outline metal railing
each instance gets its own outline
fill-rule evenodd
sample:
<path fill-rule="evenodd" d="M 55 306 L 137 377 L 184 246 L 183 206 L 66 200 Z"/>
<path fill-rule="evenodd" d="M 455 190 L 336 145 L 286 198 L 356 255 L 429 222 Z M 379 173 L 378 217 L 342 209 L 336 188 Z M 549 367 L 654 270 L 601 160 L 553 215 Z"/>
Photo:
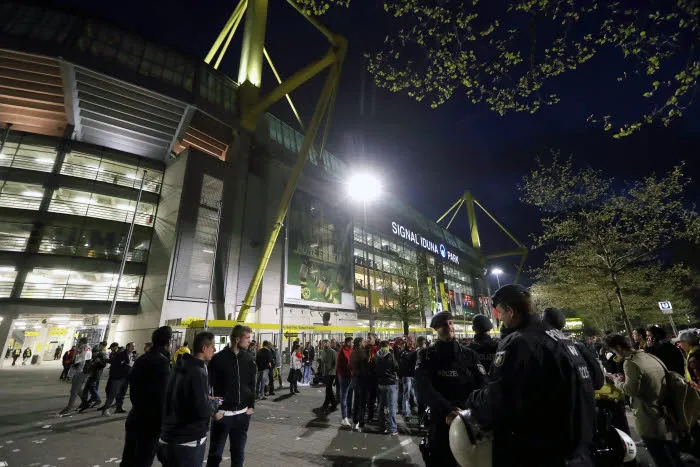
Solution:
<path fill-rule="evenodd" d="M 42 197 L 36 196 L 30 196 L 7 193 L 0 193 L 0 207 L 4 207 L 18 209 L 24 209 L 38 211 L 41 205 L 43 194 Z"/>
<path fill-rule="evenodd" d="M 11 296 L 12 291 L 14 284 L 14 282 L 0 282 L 0 298 L 7 298 Z"/>
<path fill-rule="evenodd" d="M 52 199 L 48 209 L 49 212 L 54 212 L 67 214 L 71 215 L 86 216 L 97 218 L 130 223 L 133 215 L 133 208 L 129 209 L 123 209 L 95 204 L 83 203 L 58 199 Z M 142 212 L 137 212 L 135 223 L 140 225 L 152 227 L 155 219 L 153 214 Z M 153 206 L 147 203 L 141 203 L 140 207 L 145 206 L 153 208 Z M 2 205 L 0 200 L 0 206 Z"/>
<path fill-rule="evenodd" d="M 84 244 L 79 244 L 80 240 L 72 243 L 43 239 L 40 244 L 38 253 L 77 256 L 113 260 L 120 260 L 122 257 L 122 249 L 119 247 L 112 248 L 101 246 L 84 246 Z M 146 263 L 148 256 L 148 250 L 142 249 L 130 249 L 127 255 L 127 261 L 133 262 Z M 2 249 L 2 244 L 0 241 L 0 249 Z"/>
<path fill-rule="evenodd" d="M 103 286 L 64 284 L 30 283 L 26 281 L 22 287 L 21 298 L 32 299 L 78 300 L 103 301 L 108 301 L 113 299 L 116 286 Z M 118 301 L 129 302 L 139 302 L 141 287 L 129 287 L 119 286 Z"/>
<path fill-rule="evenodd" d="M 0 159 L 0 167 L 6 167 L 19 168 L 27 170 L 46 172 L 51 172 L 55 164 L 55 153 L 51 154 L 48 154 L 44 157 L 40 157 L 17 154 L 12 155 L 8 154 L 4 154 Z"/>
<path fill-rule="evenodd" d="M 116 172 L 94 167 L 64 162 L 61 167 L 60 173 L 64 175 L 72 176 L 86 179 L 95 180 L 117 185 L 138 189 L 140 186 L 143 175 L 143 171 L 139 170 L 139 174 L 133 173 L 124 173 Z M 152 170 L 155 175 L 151 175 L 151 169 L 145 169 L 148 173 L 144 181 L 143 190 L 155 193 L 160 193 L 162 182 L 162 174 L 156 170 Z"/>
<path fill-rule="evenodd" d="M 25 251 L 29 238 L 29 232 L 26 236 L 6 235 L 0 235 L 0 251 L 12 251 L 21 252 Z"/>

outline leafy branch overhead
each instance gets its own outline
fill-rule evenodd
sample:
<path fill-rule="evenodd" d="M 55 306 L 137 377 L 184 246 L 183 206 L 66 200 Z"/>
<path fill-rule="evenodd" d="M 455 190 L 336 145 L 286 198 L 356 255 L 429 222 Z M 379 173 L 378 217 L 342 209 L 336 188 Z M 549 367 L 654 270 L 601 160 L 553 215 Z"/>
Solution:
<path fill-rule="evenodd" d="M 624 186 L 593 168 L 576 169 L 571 159 L 563 161 L 555 156 L 549 165 L 538 159 L 536 168 L 525 178 L 520 188 L 522 201 L 541 210 L 541 233 L 533 238 L 535 246 L 548 248 L 544 266 L 537 271 L 538 283 L 549 293 L 554 294 L 557 289 L 576 290 L 579 295 L 591 294 L 601 304 L 603 313 L 609 299 L 614 300 L 614 309 L 619 311 L 620 320 L 631 333 L 630 319 L 641 316 L 655 306 L 656 301 L 667 300 L 672 296 L 678 303 L 690 273 L 681 265 L 666 267 L 659 263 L 661 252 L 675 242 L 699 243 L 700 239 L 700 219 L 695 211 L 686 205 L 683 195 L 691 180 L 684 173 L 684 164 L 675 167 L 662 177 L 651 175 L 637 182 Z"/>
<path fill-rule="evenodd" d="M 536 112 L 543 107 L 559 103 L 560 76 L 580 72 L 583 66 L 596 67 L 604 62 L 591 63 L 597 56 L 604 56 L 607 64 L 616 59 L 627 70 L 610 85 L 620 85 L 627 81 L 647 109 L 628 121 L 618 121 L 613 115 L 591 116 L 587 119 L 620 137 L 636 132 L 642 125 L 657 121 L 667 125 L 681 116 L 694 101 L 700 75 L 700 1 L 682 0 L 629 2 L 597 0 L 524 0 L 502 1 L 468 0 L 384 0 L 384 9 L 394 20 L 396 29 L 388 31 L 384 42 L 375 53 L 369 54 L 369 68 L 378 85 L 397 92 L 403 92 L 436 108 L 456 95 L 474 104 L 484 103 L 501 115 L 511 112 Z M 349 6 L 349 0 L 297 0 L 307 11 L 319 14 L 336 5 Z"/>

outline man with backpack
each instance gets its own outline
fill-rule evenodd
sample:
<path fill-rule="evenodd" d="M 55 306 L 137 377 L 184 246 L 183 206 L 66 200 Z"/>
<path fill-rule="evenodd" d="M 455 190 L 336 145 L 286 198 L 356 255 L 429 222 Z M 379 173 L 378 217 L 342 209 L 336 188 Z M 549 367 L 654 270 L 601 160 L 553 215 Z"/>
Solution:
<path fill-rule="evenodd" d="M 671 439 L 670 430 L 663 415 L 664 407 L 663 396 L 669 388 L 667 378 L 668 372 L 663 363 L 656 357 L 649 353 L 639 350 L 634 350 L 627 338 L 621 335 L 611 335 L 606 340 L 606 345 L 619 359 L 623 360 L 624 378 L 620 376 L 608 376 L 615 380 L 615 385 L 628 396 L 632 398 L 632 408 L 635 415 L 636 429 L 657 466 L 682 466 L 678 445 Z"/>

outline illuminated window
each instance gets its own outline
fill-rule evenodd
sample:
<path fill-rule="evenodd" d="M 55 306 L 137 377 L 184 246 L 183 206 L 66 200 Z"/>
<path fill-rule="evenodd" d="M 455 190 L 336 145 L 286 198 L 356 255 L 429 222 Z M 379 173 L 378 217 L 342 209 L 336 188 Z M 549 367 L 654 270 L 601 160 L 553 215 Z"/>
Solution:
<path fill-rule="evenodd" d="M 92 272 L 74 271 L 63 269 L 53 269 L 35 268 L 28 273 L 22 288 L 21 298 L 41 299 L 76 300 L 89 300 L 108 301 L 113 299 L 116 290 L 117 274 L 104 272 Z M 141 290 L 142 277 L 134 275 L 124 275 L 119 285 L 118 301 L 125 301 L 138 302 Z"/>
<path fill-rule="evenodd" d="M 53 194 L 48 210 L 52 212 L 56 212 L 73 215 L 90 217 L 130 223 L 135 209 L 136 201 L 104 195 L 63 188 L 58 188 Z M 136 217 L 136 224 L 147 226 L 153 226 L 156 205 L 150 203 L 140 202 Z"/>
<path fill-rule="evenodd" d="M 6 298 L 10 297 L 12 290 L 17 274 L 14 266 L 4 266 L 0 265 L 0 298 Z"/>
<path fill-rule="evenodd" d="M 39 210 L 44 193 L 44 189 L 41 185 L 18 182 L 0 180 L 0 207 L 14 208 L 18 209 L 35 210 Z"/>
<path fill-rule="evenodd" d="M 25 251 L 32 229 L 32 224 L 6 223 L 0 223 L 0 250 L 5 251 Z"/>
<path fill-rule="evenodd" d="M 123 223 L 123 228 L 114 231 L 94 226 L 84 225 L 79 227 L 73 226 L 47 226 L 43 229 L 43 233 L 39 248 L 40 253 L 50 254 L 80 256 L 104 259 L 121 259 L 126 242 L 129 226 Z M 127 257 L 127 261 L 143 262 L 147 260 L 150 245 L 151 231 L 138 227 L 134 231 Z"/>
<path fill-rule="evenodd" d="M 3 150 L 0 153 L 0 166 L 18 168 L 35 171 L 48 172 L 52 172 L 56 159 L 56 152 L 55 147 L 39 145 L 13 142 L 9 141 L 3 146 Z"/>
<path fill-rule="evenodd" d="M 61 168 L 61 174 L 105 182 L 117 185 L 139 188 L 145 171 L 144 190 L 156 193 L 160 192 L 162 181 L 163 173 L 159 170 L 111 161 L 101 157 L 81 152 L 73 151 L 67 153 Z"/>

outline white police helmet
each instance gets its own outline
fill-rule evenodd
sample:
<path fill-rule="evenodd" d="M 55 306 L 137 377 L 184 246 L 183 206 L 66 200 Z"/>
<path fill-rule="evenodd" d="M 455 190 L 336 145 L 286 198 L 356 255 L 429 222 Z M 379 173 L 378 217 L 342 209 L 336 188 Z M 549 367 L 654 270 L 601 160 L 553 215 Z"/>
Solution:
<path fill-rule="evenodd" d="M 470 410 L 462 410 L 451 424 L 449 432 L 449 440 L 450 448 L 455 459 L 461 467 L 492 467 L 492 436 L 489 432 L 484 432 L 473 419 Z"/>
<path fill-rule="evenodd" d="M 633 461 L 636 457 L 637 449 L 636 445 L 632 438 L 624 432 L 616 428 L 615 428 L 624 446 L 624 458 L 623 462 L 625 463 Z"/>

